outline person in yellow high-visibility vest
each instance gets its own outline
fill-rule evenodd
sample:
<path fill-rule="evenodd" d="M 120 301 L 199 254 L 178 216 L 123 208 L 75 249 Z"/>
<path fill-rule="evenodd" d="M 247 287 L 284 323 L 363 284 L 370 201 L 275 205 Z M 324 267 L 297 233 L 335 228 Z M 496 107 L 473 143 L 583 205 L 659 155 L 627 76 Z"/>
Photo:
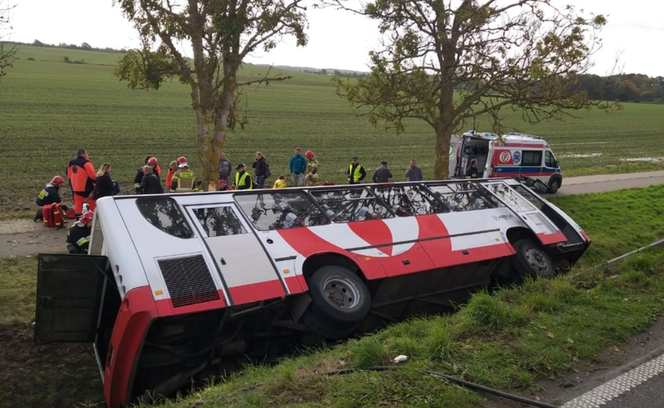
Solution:
<path fill-rule="evenodd" d="M 349 184 L 359 184 L 366 176 L 366 170 L 360 165 L 358 161 L 358 157 L 352 157 L 352 162 L 349 167 L 347 175 Z"/>
<path fill-rule="evenodd" d="M 235 184 L 235 189 L 240 190 L 253 189 L 253 183 L 250 175 L 245 170 L 245 166 L 243 163 L 239 163 L 236 167 Z"/>
<path fill-rule="evenodd" d="M 194 172 L 189 168 L 187 160 L 184 156 L 177 159 L 178 166 L 178 170 L 173 174 L 171 182 L 170 191 L 176 193 L 190 192 L 197 191 L 197 181 Z"/>

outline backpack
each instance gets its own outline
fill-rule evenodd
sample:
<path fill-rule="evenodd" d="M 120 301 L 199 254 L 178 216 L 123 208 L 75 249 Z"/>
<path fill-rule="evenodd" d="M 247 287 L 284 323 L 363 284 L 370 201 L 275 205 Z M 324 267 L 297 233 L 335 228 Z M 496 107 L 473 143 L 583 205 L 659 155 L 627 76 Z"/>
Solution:
<path fill-rule="evenodd" d="M 63 228 L 64 224 L 63 213 L 61 206 L 58 202 L 43 206 L 42 213 L 43 220 L 45 226 L 49 228 L 55 227 L 56 228 Z"/>

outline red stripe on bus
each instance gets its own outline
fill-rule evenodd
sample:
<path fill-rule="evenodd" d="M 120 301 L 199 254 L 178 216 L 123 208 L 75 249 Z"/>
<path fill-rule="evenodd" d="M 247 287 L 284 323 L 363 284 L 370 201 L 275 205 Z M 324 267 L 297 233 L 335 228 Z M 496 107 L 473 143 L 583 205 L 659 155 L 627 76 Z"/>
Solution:
<path fill-rule="evenodd" d="M 369 221 L 357 222 L 349 223 L 348 225 L 351 230 L 362 239 L 367 242 L 370 246 L 385 245 L 377 248 L 379 250 L 389 256 L 391 256 L 393 247 L 392 248 L 393 239 L 391 231 L 387 225 L 381 220 L 371 220 Z"/>
<path fill-rule="evenodd" d="M 125 296 L 119 310 L 112 333 L 109 348 L 109 353 L 112 348 L 112 358 L 109 365 L 109 360 L 104 362 L 104 395 L 107 403 L 110 407 L 127 406 L 129 397 L 128 393 L 131 388 L 130 380 L 133 376 L 134 364 L 140 353 L 140 348 L 144 337 L 147 333 L 152 320 L 159 317 L 150 286 L 143 286 L 129 291 Z"/>
<path fill-rule="evenodd" d="M 281 297 L 286 295 L 281 282 L 278 278 L 274 280 L 232 287 L 229 288 L 229 293 L 234 305 L 236 305 Z"/>
<path fill-rule="evenodd" d="M 284 279 L 285 282 L 289 292 L 289 294 L 295 294 L 304 292 L 300 283 L 299 276 L 289 276 Z"/>
<path fill-rule="evenodd" d="M 558 233 L 552 234 L 547 235 L 543 233 L 538 233 L 537 235 L 540 240 L 542 244 L 547 245 L 554 244 L 567 241 L 567 239 L 563 233 L 559 231 Z"/>

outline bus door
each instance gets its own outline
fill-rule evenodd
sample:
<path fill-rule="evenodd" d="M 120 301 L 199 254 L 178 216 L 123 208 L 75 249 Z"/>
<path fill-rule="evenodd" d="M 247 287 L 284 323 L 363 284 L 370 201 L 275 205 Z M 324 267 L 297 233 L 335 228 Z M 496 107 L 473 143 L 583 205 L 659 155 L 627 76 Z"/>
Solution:
<path fill-rule="evenodd" d="M 483 191 L 493 196 L 507 207 L 531 229 L 543 244 L 547 245 L 566 241 L 565 236 L 556 225 L 528 200 L 522 196 L 508 185 L 500 180 L 493 182 L 484 182 L 479 184 Z"/>
<path fill-rule="evenodd" d="M 268 254 L 253 230 L 240 215 L 235 204 L 214 204 L 191 206 L 186 206 L 202 239 L 215 261 L 230 295 L 231 301 L 235 305 L 285 296 L 284 284 Z"/>

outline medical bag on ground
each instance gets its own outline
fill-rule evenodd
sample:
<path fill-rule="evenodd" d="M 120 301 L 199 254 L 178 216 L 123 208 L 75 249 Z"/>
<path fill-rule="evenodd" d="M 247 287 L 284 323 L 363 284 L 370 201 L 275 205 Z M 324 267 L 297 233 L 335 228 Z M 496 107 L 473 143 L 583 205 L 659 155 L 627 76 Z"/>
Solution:
<path fill-rule="evenodd" d="M 62 228 L 64 224 L 63 211 L 59 203 L 55 203 L 44 206 L 42 210 L 43 221 L 45 226 L 51 228 L 53 227 L 58 228 Z"/>

